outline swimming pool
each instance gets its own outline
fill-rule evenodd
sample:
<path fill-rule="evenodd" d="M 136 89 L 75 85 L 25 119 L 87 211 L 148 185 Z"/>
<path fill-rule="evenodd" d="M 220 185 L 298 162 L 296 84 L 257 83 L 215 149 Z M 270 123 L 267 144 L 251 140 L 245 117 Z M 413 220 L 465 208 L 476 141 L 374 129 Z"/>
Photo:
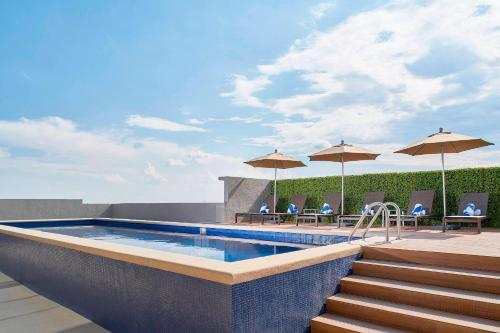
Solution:
<path fill-rule="evenodd" d="M 113 332 L 143 332 L 244 333 L 255 332 L 300 333 L 307 332 L 312 318 L 320 314 L 324 306 L 324 300 L 338 290 L 341 278 L 349 274 L 353 261 L 361 256 L 361 246 L 347 243 L 345 232 L 290 230 L 225 225 L 129 220 L 97 218 L 93 219 L 10 221 L 0 221 L 0 270 L 38 293 L 66 306 Z"/>
<path fill-rule="evenodd" d="M 50 227 L 34 228 L 37 230 L 77 237 L 91 239 L 152 249 L 224 261 L 231 262 L 290 252 L 310 247 L 313 245 L 292 244 L 254 240 L 247 240 L 243 239 L 237 240 L 233 238 L 191 234 L 156 231 L 140 230 L 127 228 L 111 227 L 100 225 L 90 225 L 86 226 L 74 226 Z"/>

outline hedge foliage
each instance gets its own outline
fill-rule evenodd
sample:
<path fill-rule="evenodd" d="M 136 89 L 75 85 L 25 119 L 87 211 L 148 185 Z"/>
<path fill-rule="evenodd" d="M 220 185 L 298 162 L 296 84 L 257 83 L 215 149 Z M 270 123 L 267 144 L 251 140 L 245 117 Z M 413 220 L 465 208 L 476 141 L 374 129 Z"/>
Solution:
<path fill-rule="evenodd" d="M 413 190 L 434 190 L 436 194 L 433 209 L 433 215 L 442 217 L 442 194 L 441 171 L 427 171 L 423 172 L 389 173 L 354 175 L 345 176 L 345 194 L 344 213 L 360 213 L 364 193 L 372 191 L 383 191 L 385 195 L 385 201 L 391 201 L 396 203 L 406 212 L 409 202 L 409 196 Z M 465 192 L 489 192 L 488 214 L 489 218 L 485 226 L 500 227 L 500 167 L 490 167 L 488 168 L 474 168 L 450 170 L 445 172 L 446 180 L 446 188 L 447 210 L 448 214 L 458 214 L 458 207 L 461 194 Z M 293 194 L 307 194 L 306 208 L 319 208 L 323 203 L 325 194 L 329 192 L 341 192 L 341 176 L 328 176 L 321 177 L 278 180 L 277 189 L 279 198 L 278 211 L 284 211 Z"/>

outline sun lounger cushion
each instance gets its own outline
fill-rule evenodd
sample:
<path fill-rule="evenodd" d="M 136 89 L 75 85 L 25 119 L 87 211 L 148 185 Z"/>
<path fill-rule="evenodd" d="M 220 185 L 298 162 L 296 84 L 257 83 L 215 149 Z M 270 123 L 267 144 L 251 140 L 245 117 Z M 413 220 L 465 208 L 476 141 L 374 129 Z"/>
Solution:
<path fill-rule="evenodd" d="M 374 209 L 371 209 L 368 213 L 368 215 L 373 216 L 375 214 Z M 368 204 L 361 210 L 361 214 L 364 214 L 367 208 L 368 208 Z"/>
<path fill-rule="evenodd" d="M 271 211 L 270 210 L 267 205 L 266 203 L 262 203 L 261 206 L 260 210 L 258 211 L 262 214 L 267 214 Z"/>
<path fill-rule="evenodd" d="M 328 203 L 324 203 L 321 209 L 321 214 L 329 215 L 334 213 L 333 212 L 333 211 Z"/>
<path fill-rule="evenodd" d="M 417 203 L 413 209 L 411 213 L 412 216 L 424 216 L 426 215 L 426 211 L 421 203 Z"/>
<path fill-rule="evenodd" d="M 290 214 L 294 214 L 298 213 L 298 210 L 296 206 L 292 203 L 291 202 L 288 206 L 287 213 Z"/>
<path fill-rule="evenodd" d="M 476 205 L 472 203 L 468 203 L 463 211 L 463 215 L 466 216 L 480 216 L 481 214 L 481 210 L 476 208 Z"/>

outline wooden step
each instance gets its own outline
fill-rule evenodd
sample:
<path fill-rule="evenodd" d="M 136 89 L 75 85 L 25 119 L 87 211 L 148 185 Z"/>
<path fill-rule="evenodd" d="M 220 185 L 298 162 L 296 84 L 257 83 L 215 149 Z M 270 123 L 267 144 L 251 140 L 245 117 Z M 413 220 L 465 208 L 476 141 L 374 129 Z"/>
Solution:
<path fill-rule="evenodd" d="M 444 287 L 489 293 L 500 294 L 500 274 L 493 272 L 487 272 L 467 270 L 452 268 L 446 268 L 397 262 L 392 262 L 377 260 L 363 259 L 353 262 L 353 274 L 417 283 Z"/>
<path fill-rule="evenodd" d="M 500 272 L 500 257 L 492 256 L 476 255 L 456 253 L 426 251 L 405 249 L 401 249 L 381 247 L 371 247 L 367 246 L 363 248 L 363 258 L 368 259 L 372 259 L 410 263 L 443 267 L 447 267 L 474 270 Z"/>
<path fill-rule="evenodd" d="M 356 295 L 416 306 L 488 319 L 496 320 L 500 321 L 500 295 L 433 286 L 371 277 L 352 275 L 341 280 L 341 292 Z"/>
<path fill-rule="evenodd" d="M 384 325 L 398 329 L 420 332 L 451 333 L 471 333 L 500 332 L 500 322 L 496 321 L 478 318 L 412 306 L 341 293 L 327 299 L 327 311 L 332 314 L 344 316 L 380 325 Z"/>
<path fill-rule="evenodd" d="M 404 333 L 409 331 L 400 330 L 385 326 L 377 325 L 362 321 L 342 316 L 326 313 L 311 320 L 311 333 L 362 333 Z"/>

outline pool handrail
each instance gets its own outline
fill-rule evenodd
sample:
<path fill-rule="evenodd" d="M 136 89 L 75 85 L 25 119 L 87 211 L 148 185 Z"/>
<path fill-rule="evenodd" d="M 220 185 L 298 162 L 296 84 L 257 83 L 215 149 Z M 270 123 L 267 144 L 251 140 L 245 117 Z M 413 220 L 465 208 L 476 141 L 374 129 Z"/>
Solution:
<path fill-rule="evenodd" d="M 382 212 L 382 225 L 385 226 L 385 243 L 389 243 L 389 232 L 390 222 L 389 218 L 390 214 L 389 210 L 387 206 L 393 207 L 396 211 L 396 215 L 397 235 L 396 239 L 400 240 L 401 220 L 401 213 L 400 209 L 398 205 L 392 202 L 388 202 L 384 203 L 380 202 L 374 202 L 368 205 L 348 237 L 348 243 L 350 244 L 353 236 L 362 224 L 372 208 L 378 206 L 377 212 L 373 215 L 364 232 L 362 237 L 363 242 L 369 230 L 378 217 Z"/>

